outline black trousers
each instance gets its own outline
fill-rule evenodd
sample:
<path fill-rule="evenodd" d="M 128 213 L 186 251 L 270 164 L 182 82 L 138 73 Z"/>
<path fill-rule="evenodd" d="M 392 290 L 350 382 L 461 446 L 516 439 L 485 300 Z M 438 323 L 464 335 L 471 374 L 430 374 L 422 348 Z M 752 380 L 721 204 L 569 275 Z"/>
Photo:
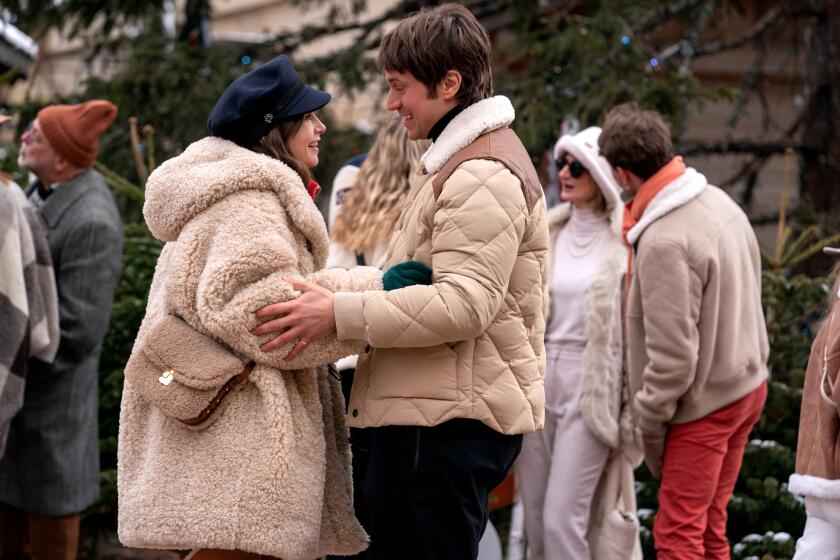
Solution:
<path fill-rule="evenodd" d="M 357 504 L 357 515 L 371 537 L 370 548 L 358 557 L 367 560 L 476 560 L 478 553 L 478 545 L 487 524 L 489 492 L 503 480 L 521 449 L 522 435 L 502 435 L 477 420 L 455 419 L 433 427 L 390 426 L 353 431 L 353 445 Z"/>

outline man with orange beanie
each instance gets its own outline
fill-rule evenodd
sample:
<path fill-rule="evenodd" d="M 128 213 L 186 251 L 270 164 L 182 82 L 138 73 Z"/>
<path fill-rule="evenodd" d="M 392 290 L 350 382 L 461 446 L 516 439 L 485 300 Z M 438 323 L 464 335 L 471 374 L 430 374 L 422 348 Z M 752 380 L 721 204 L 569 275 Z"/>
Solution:
<path fill-rule="evenodd" d="M 121 272 L 122 226 L 115 202 L 101 175 L 91 168 L 99 147 L 99 136 L 112 124 L 118 109 L 107 101 L 97 100 L 75 105 L 53 105 L 43 108 L 22 136 L 18 163 L 38 178 L 27 194 L 43 222 L 54 267 L 59 298 L 60 342 L 53 364 L 34 359 L 29 362 L 23 407 L 12 422 L 5 454 L 0 462 L 0 558 L 74 559 L 78 549 L 80 513 L 99 498 L 98 389 L 98 358 L 108 325 L 111 302 Z"/>

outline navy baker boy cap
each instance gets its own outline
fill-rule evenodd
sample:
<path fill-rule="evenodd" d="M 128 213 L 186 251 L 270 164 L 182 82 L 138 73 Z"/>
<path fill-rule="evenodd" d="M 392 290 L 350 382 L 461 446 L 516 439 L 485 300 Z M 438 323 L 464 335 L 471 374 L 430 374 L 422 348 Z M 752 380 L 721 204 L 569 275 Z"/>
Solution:
<path fill-rule="evenodd" d="M 210 113 L 207 125 L 211 135 L 230 140 L 243 147 L 252 148 L 281 121 L 291 119 L 319 109 L 326 105 L 332 98 L 329 94 L 305 85 L 296 72 L 287 56 L 281 55 L 237 79 L 227 88 Z"/>

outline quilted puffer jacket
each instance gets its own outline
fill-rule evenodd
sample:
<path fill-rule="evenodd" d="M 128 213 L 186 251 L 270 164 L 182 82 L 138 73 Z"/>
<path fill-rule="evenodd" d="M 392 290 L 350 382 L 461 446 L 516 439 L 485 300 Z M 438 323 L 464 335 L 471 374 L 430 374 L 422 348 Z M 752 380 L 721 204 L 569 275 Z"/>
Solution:
<path fill-rule="evenodd" d="M 407 203 L 391 242 L 385 268 L 410 259 L 421 261 L 433 269 L 433 283 L 384 292 L 336 293 L 334 306 L 339 339 L 367 340 L 370 349 L 360 357 L 350 399 L 348 425 L 358 427 L 397 425 L 433 426 L 453 418 L 477 419 L 503 434 L 529 433 L 543 426 L 545 353 L 543 342 L 547 304 L 547 271 L 548 235 L 545 200 L 536 173 L 524 148 L 509 126 L 515 115 L 509 100 L 500 96 L 480 101 L 456 115 L 422 159 L 420 171 L 413 177 Z"/>

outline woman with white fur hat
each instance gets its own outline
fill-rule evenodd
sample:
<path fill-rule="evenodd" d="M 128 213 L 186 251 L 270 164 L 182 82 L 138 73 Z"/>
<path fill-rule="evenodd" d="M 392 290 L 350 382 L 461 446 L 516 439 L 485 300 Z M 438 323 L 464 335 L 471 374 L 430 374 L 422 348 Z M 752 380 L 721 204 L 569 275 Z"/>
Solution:
<path fill-rule="evenodd" d="M 633 462 L 623 450 L 633 441 L 633 431 L 625 401 L 625 383 L 623 371 L 622 290 L 627 264 L 627 249 L 621 238 L 623 204 L 609 165 L 599 153 L 598 138 L 602 129 L 593 126 L 573 135 L 562 136 L 555 147 L 561 203 L 548 214 L 551 241 L 550 310 L 545 339 L 547 353 L 545 423 L 543 430 L 525 436 L 516 472 L 525 513 L 525 526 L 532 560 L 561 558 L 565 560 L 639 557 L 632 477 Z M 611 519 L 617 508 L 624 514 Z M 615 495 L 625 498 L 617 505 Z"/>

